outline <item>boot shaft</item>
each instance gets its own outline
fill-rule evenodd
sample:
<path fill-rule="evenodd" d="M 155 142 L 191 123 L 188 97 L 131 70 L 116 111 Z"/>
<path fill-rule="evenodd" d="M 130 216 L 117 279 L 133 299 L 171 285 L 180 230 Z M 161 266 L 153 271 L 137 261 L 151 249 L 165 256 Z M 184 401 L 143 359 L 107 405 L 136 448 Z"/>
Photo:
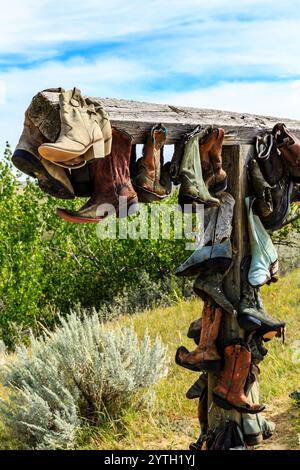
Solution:
<path fill-rule="evenodd" d="M 132 146 L 132 139 L 130 135 L 124 131 L 115 129 L 113 129 L 112 132 L 113 139 L 112 140 L 111 161 L 114 180 L 115 187 L 117 192 L 119 196 L 126 197 L 130 199 L 136 197 L 136 194 L 133 188 L 130 177 L 130 172 L 129 168 Z"/>
<path fill-rule="evenodd" d="M 145 190 L 157 195 L 159 197 L 163 197 L 167 195 L 167 190 L 161 185 L 161 174 L 163 162 L 163 147 L 166 140 L 167 130 L 161 123 L 152 128 L 150 133 L 148 133 L 146 142 L 143 148 L 143 157 L 137 162 L 138 168 L 138 173 L 135 182 L 137 187 Z"/>
<path fill-rule="evenodd" d="M 280 151 L 282 156 L 287 162 L 292 179 L 297 182 L 300 182 L 300 141 L 293 133 L 289 131 L 283 123 L 278 123 L 273 127 L 272 133 L 274 136 L 277 146 Z"/>
<path fill-rule="evenodd" d="M 46 141 L 44 137 L 37 127 L 32 123 L 28 116 L 27 110 L 25 113 L 25 117 L 23 125 L 23 129 L 18 143 L 15 150 L 24 150 L 30 153 L 40 160 L 41 158 L 38 151 L 39 146 Z"/>

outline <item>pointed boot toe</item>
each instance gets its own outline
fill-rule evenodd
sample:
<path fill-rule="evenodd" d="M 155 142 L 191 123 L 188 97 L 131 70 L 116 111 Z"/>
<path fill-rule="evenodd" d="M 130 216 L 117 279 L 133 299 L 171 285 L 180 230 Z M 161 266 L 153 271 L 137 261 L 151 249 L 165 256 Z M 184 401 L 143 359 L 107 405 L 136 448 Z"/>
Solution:
<path fill-rule="evenodd" d="M 188 359 L 191 353 L 183 346 L 182 346 L 178 348 L 175 356 L 175 363 L 185 368 L 190 370 L 199 372 L 201 369 L 200 370 L 200 365 L 196 363 L 190 363 L 189 364 Z"/>

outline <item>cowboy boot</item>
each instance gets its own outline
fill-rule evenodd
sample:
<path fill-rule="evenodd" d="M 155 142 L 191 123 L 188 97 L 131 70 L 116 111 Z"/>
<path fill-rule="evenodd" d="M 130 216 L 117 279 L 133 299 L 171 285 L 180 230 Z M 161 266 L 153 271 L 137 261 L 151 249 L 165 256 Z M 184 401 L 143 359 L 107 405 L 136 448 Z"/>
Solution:
<path fill-rule="evenodd" d="M 252 331 L 256 330 L 256 336 L 261 337 L 270 332 L 280 332 L 285 327 L 285 323 L 271 318 L 265 310 L 263 306 L 262 299 L 259 292 L 259 288 L 254 288 L 247 282 L 250 262 L 250 257 L 245 257 L 242 262 L 241 267 L 241 298 L 238 310 L 238 322 L 240 327 L 246 331 Z"/>
<path fill-rule="evenodd" d="M 87 162 L 83 155 L 91 148 L 93 151 L 93 158 L 102 158 L 105 156 L 104 141 L 103 135 L 99 123 L 99 118 L 93 104 L 87 105 L 86 100 L 82 97 L 79 89 L 74 88 L 73 90 L 65 91 L 61 92 L 59 97 L 60 105 L 60 111 L 61 129 L 60 134 L 55 143 L 44 143 L 39 148 L 39 152 L 45 159 L 67 168 L 79 168 Z"/>
<path fill-rule="evenodd" d="M 163 163 L 163 147 L 166 140 L 167 130 L 161 123 L 152 128 L 150 133 L 148 134 L 146 142 L 143 149 L 143 157 L 137 161 L 137 175 L 135 179 L 135 186 L 138 193 L 139 199 L 142 202 L 150 202 L 163 199 L 170 193 L 171 189 L 164 187 L 161 183 L 161 175 Z"/>
<path fill-rule="evenodd" d="M 39 154 L 38 149 L 45 139 L 37 127 L 33 125 L 28 116 L 28 112 L 26 110 L 23 131 L 12 157 L 12 162 L 17 169 L 29 176 L 37 178 L 40 189 L 50 195 L 62 199 L 74 199 L 74 190 L 70 181 L 67 170 L 63 169 L 44 159 Z"/>
<path fill-rule="evenodd" d="M 111 155 L 91 162 L 90 166 L 93 170 L 93 177 L 94 193 L 87 203 L 78 211 L 73 211 L 59 208 L 57 212 L 60 217 L 69 222 L 82 223 L 97 223 L 115 212 L 119 217 L 119 211 L 123 209 L 122 204 L 126 205 L 132 215 L 137 206 L 137 197 L 131 183 L 129 172 L 129 162 L 131 150 L 131 139 L 129 135 L 123 131 L 113 129 L 113 135 Z"/>
<path fill-rule="evenodd" d="M 217 129 L 213 129 L 213 144 L 210 149 L 209 154 L 214 176 L 213 179 L 213 183 L 208 183 L 208 187 L 211 187 L 211 191 L 215 194 L 226 191 L 227 185 L 227 176 L 226 172 L 222 169 L 222 146 L 224 135 L 224 131 L 221 127 Z M 201 153 L 201 145 L 200 147 L 200 155 Z"/>
<path fill-rule="evenodd" d="M 289 174 L 286 163 L 279 154 L 273 135 L 270 133 L 266 133 L 262 136 L 258 136 L 256 141 L 257 161 L 267 184 L 271 186 L 267 191 L 268 200 L 271 199 L 273 209 L 270 214 L 264 213 L 257 208 L 257 202 L 255 202 L 257 212 L 265 228 L 272 230 L 276 230 L 280 228 L 288 216 L 290 208 L 291 193 L 293 185 L 289 178 Z"/>
<path fill-rule="evenodd" d="M 251 250 L 251 256 L 252 256 L 250 268 L 248 274 L 248 282 L 254 287 L 260 287 L 269 281 L 273 281 L 273 278 L 278 271 L 278 256 L 274 246 L 270 237 L 266 231 L 259 217 L 253 213 L 252 207 L 253 203 L 253 199 L 246 197 L 245 201 L 248 219 L 248 228 Z"/>
<path fill-rule="evenodd" d="M 281 331 L 285 326 L 285 322 L 273 319 L 268 314 L 264 308 L 258 288 L 254 288 L 246 282 L 242 282 L 242 295 L 238 313 L 238 322 L 240 327 L 246 331 L 258 330 L 256 332 L 258 336 L 263 336 L 267 333 Z"/>
<path fill-rule="evenodd" d="M 262 219 L 269 216 L 273 213 L 273 203 L 271 195 L 271 186 L 266 182 L 258 164 L 258 163 L 255 159 L 251 159 L 249 165 L 249 173 L 252 185 L 255 198 L 254 207 L 256 214 Z"/>
<path fill-rule="evenodd" d="M 180 171 L 181 162 L 184 154 L 185 142 L 184 138 L 183 137 L 180 141 L 175 143 L 174 148 L 174 153 L 172 157 L 170 168 L 170 177 L 173 184 L 176 185 L 180 184 L 179 169 Z"/>
<path fill-rule="evenodd" d="M 232 230 L 232 226 L 233 210 L 235 202 L 233 197 L 228 193 L 222 193 L 220 200 L 221 205 L 218 207 L 210 208 L 210 218 L 204 234 L 204 246 L 198 247 L 187 260 L 176 269 L 175 275 L 179 277 L 184 276 L 194 276 L 206 271 L 223 273 L 227 271 L 232 261 L 232 248 L 230 238 Z"/>
<path fill-rule="evenodd" d="M 187 333 L 187 337 L 194 340 L 194 341 L 198 346 L 200 339 L 202 324 L 202 319 L 200 318 L 198 319 L 193 321 L 190 325 Z"/>
<path fill-rule="evenodd" d="M 176 363 L 181 366 L 194 371 L 204 370 L 205 371 L 211 371 L 220 370 L 221 366 L 221 358 L 217 351 L 216 342 L 220 327 L 222 316 L 222 312 L 221 308 L 212 306 L 208 301 L 206 301 L 202 313 L 202 324 L 200 340 L 199 344 L 194 351 L 190 352 L 184 347 L 182 346 L 178 348 L 175 359 Z"/>
<path fill-rule="evenodd" d="M 201 373 L 199 377 L 195 383 L 190 387 L 185 396 L 189 399 L 202 398 L 207 389 L 208 385 L 208 374 L 206 373 Z"/>
<path fill-rule="evenodd" d="M 224 350 L 225 364 L 224 370 L 222 372 L 217 385 L 213 391 L 213 399 L 217 406 L 228 410 L 233 408 L 241 413 L 255 414 L 261 412 L 266 406 L 249 402 L 244 392 L 244 389 L 250 369 L 251 359 L 251 354 L 246 343 L 229 344 Z"/>
<path fill-rule="evenodd" d="M 207 136 L 207 129 L 199 131 L 199 125 L 194 131 L 186 136 L 184 152 L 181 163 L 179 173 L 180 182 L 181 182 L 178 201 L 183 210 L 185 204 L 192 204 L 193 207 L 198 204 L 213 205 L 219 205 L 220 203 L 218 199 L 211 196 L 205 184 L 203 179 L 200 159 L 199 142 L 202 139 Z"/>
<path fill-rule="evenodd" d="M 200 397 L 199 395 L 198 408 L 198 419 L 200 427 L 200 434 L 196 442 L 189 445 L 190 450 L 201 450 L 207 435 L 208 429 L 208 392 L 207 375 L 206 377 L 206 385 L 204 387 Z"/>
<path fill-rule="evenodd" d="M 252 415 L 254 414 L 243 413 L 241 417 L 243 433 L 245 441 L 248 446 L 254 446 L 260 444 L 264 440 L 270 438 L 274 434 L 276 426 L 272 421 L 267 421 L 262 415 L 258 414 Z M 252 385 L 249 394 L 249 400 L 253 403 L 259 402 L 259 385 L 256 380 Z"/>
<path fill-rule="evenodd" d="M 287 162 L 291 178 L 295 182 L 300 184 L 300 141 L 293 133 L 289 131 L 283 123 L 279 123 L 274 126 L 272 131 L 278 148 L 280 151 L 282 156 Z"/>
<path fill-rule="evenodd" d="M 208 298 L 212 298 L 218 306 L 220 306 L 223 310 L 231 315 L 236 316 L 236 311 L 234 307 L 231 303 L 226 297 L 222 286 L 223 286 L 224 275 L 217 273 L 211 273 L 209 270 L 207 273 L 203 273 L 198 276 L 194 283 L 193 288 L 195 293 L 203 300 Z"/>

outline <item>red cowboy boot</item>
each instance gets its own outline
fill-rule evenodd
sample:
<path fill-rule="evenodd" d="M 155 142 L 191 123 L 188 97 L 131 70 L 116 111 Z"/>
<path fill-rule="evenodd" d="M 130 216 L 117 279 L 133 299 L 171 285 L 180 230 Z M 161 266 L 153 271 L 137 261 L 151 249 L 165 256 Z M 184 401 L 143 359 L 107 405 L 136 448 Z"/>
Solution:
<path fill-rule="evenodd" d="M 242 413 L 246 413 L 255 414 L 262 411 L 265 407 L 264 405 L 252 403 L 248 401 L 244 391 L 245 384 L 249 373 L 251 361 L 251 354 L 247 346 L 243 344 L 231 344 L 225 348 L 224 352 L 225 360 L 225 366 L 222 372 L 218 383 L 213 392 L 213 401 L 220 407 L 228 410 L 233 408 Z"/>

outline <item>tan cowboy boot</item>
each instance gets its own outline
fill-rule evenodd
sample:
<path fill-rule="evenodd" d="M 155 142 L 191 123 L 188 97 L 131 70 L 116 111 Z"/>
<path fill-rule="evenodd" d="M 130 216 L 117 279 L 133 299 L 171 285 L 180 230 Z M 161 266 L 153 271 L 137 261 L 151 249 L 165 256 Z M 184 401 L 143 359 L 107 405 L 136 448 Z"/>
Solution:
<path fill-rule="evenodd" d="M 17 169 L 29 176 L 37 178 L 39 186 L 41 190 L 52 196 L 63 199 L 74 199 L 74 190 L 70 181 L 67 170 L 57 166 L 51 162 L 44 159 L 39 155 L 38 149 L 41 144 L 45 141 L 44 137 L 39 130 L 30 120 L 26 110 L 23 131 L 12 157 L 12 162 Z"/>
<path fill-rule="evenodd" d="M 104 139 L 99 123 L 99 117 L 93 103 L 87 104 L 86 100 L 81 96 L 81 91 L 75 88 L 72 90 L 60 93 L 60 109 L 61 131 L 59 136 L 55 143 L 44 143 L 39 148 L 39 153 L 46 159 L 66 168 L 79 168 L 87 162 L 83 155 L 92 148 L 94 153 L 93 158 L 102 158 L 105 156 Z"/>

